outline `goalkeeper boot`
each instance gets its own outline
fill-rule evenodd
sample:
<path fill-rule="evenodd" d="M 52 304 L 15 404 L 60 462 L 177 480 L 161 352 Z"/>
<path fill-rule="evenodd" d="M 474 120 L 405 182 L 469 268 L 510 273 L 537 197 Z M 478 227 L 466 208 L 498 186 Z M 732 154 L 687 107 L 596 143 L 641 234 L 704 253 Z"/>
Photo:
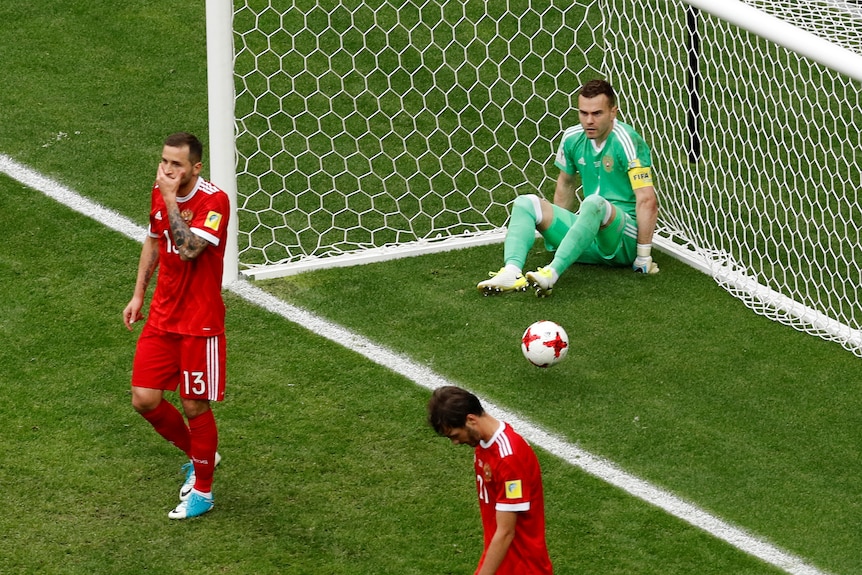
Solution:
<path fill-rule="evenodd" d="M 526 278 L 535 290 L 537 297 L 546 297 L 551 295 L 556 278 L 556 273 L 550 266 L 538 268 L 536 271 L 528 272 Z"/>
<path fill-rule="evenodd" d="M 196 481 L 196 476 L 193 463 L 190 461 L 181 467 L 185 471 L 186 475 L 184 482 L 181 487 L 179 493 L 179 498 L 181 502 L 187 500 L 193 489 Z M 221 455 L 217 451 L 215 454 L 215 463 L 214 467 L 218 466 L 221 460 Z"/>
<path fill-rule="evenodd" d="M 522 274 L 518 271 L 512 267 L 503 267 L 497 272 L 490 272 L 490 279 L 477 283 L 477 289 L 486 296 L 514 291 L 525 291 L 528 286 L 527 281 Z"/>
<path fill-rule="evenodd" d="M 212 494 L 203 494 L 193 489 L 189 494 L 186 500 L 181 502 L 177 507 L 168 513 L 169 519 L 186 519 L 202 515 L 212 509 L 214 505 Z"/>

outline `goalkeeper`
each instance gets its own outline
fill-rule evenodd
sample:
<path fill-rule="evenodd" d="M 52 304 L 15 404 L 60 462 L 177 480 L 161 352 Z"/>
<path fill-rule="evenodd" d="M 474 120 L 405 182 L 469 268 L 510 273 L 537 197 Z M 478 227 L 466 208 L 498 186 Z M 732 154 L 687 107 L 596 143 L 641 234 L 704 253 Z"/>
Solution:
<path fill-rule="evenodd" d="M 553 204 L 533 194 L 518 196 L 514 202 L 504 244 L 504 267 L 476 286 L 484 295 L 514 291 L 524 291 L 531 284 L 539 297 L 549 296 L 560 275 L 574 263 L 630 266 L 637 272 L 653 274 L 660 270 L 651 257 L 651 245 L 657 217 L 658 204 L 652 180 L 650 150 L 641 136 L 630 126 L 616 119 L 617 112 L 616 97 L 612 86 L 604 80 L 591 80 L 580 89 L 578 101 L 580 124 L 564 131 L 554 163 L 560 170 L 556 185 Z M 523 274 L 526 257 L 534 242 L 536 229 L 543 236 L 546 248 L 556 253 L 548 266 Z M 576 176 L 580 179 L 584 196 L 575 214 Z"/>

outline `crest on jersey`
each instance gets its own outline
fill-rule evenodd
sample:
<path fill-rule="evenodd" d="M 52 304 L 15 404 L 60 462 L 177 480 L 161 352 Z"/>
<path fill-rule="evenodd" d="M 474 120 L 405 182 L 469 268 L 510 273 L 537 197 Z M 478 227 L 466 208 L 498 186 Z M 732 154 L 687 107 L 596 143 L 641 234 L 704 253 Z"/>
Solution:
<path fill-rule="evenodd" d="M 192 220 L 193 216 L 193 214 L 192 210 L 186 209 L 181 211 L 181 216 L 183 220 L 187 223 L 188 223 Z"/>
<path fill-rule="evenodd" d="M 483 472 L 484 478 L 486 483 L 491 482 L 492 478 L 492 473 L 491 466 L 487 463 L 485 463 L 483 468 Z"/>
<path fill-rule="evenodd" d="M 606 172 L 612 172 L 614 165 L 614 160 L 612 156 L 607 155 L 602 158 L 602 164 Z"/>

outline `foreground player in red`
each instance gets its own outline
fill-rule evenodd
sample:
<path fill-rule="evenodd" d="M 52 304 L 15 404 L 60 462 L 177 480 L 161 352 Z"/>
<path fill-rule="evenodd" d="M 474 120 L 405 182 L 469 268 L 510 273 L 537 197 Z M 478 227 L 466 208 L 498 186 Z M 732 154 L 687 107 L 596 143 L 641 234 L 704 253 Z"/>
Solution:
<path fill-rule="evenodd" d="M 470 392 L 454 386 L 445 386 L 435 390 L 428 404 L 428 422 L 439 435 L 449 438 L 453 444 L 466 444 L 475 448 L 474 465 L 484 536 L 484 550 L 475 575 L 551 575 L 553 571 L 546 546 L 543 486 L 539 463 L 530 445 L 508 425 L 485 412 L 478 398 Z"/>
<path fill-rule="evenodd" d="M 187 455 L 186 479 L 180 490 L 180 504 L 168 514 L 171 519 L 183 519 L 207 513 L 213 506 L 212 486 L 213 472 L 220 458 L 217 452 L 218 433 L 210 402 L 223 400 L 225 384 L 226 348 L 224 328 L 225 312 L 221 289 L 223 264 L 230 207 L 228 195 L 199 176 L 202 166 L 202 144 L 194 135 L 178 132 L 166 138 L 152 193 L 148 233 L 143 244 L 133 296 L 123 312 L 124 324 L 131 330 L 132 324 L 143 318 L 142 310 L 148 286 L 158 268 L 158 277 L 149 310 L 149 315 L 137 343 L 132 373 L 132 405 L 157 432 Z M 183 413 L 163 397 L 165 391 L 176 391 L 178 387 Z"/>

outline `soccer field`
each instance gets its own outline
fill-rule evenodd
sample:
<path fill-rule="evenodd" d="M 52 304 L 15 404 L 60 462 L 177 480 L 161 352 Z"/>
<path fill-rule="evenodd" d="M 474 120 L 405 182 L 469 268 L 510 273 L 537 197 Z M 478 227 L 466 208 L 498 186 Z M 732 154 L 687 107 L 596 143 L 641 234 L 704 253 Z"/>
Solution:
<path fill-rule="evenodd" d="M 0 372 L 4 389 L 0 407 L 0 573 L 470 573 L 482 547 L 468 449 L 451 447 L 423 424 L 428 390 L 410 377 L 318 335 L 301 324 L 228 291 L 229 384 L 227 401 L 217 407 L 224 460 L 217 473 L 215 512 L 194 522 L 168 522 L 183 462 L 130 408 L 128 382 L 135 337 L 123 328 L 119 315 L 131 294 L 140 244 L 4 175 L 0 175 L 0 217 L 6 236 L 0 251 Z M 552 299 L 538 300 L 529 294 L 483 299 L 473 289 L 477 280 L 499 265 L 500 245 L 341 270 L 326 270 L 254 284 L 286 304 L 310 311 L 339 330 L 346 328 L 410 364 L 475 391 L 492 404 L 704 511 L 814 566 L 808 573 L 862 573 L 858 478 L 862 473 L 858 441 L 860 402 L 854 379 L 859 361 L 841 348 L 758 318 L 696 271 L 663 257 L 661 275 L 650 279 L 614 270 L 578 268 L 565 275 Z M 0 96 L 0 152 L 143 225 L 158 151 L 164 135 L 179 128 L 207 137 L 203 8 L 155 2 L 143 7 L 99 2 L 75 3 L 60 14 L 47 2 L 0 7 L 7 84 Z M 549 548 L 558 573 L 805 573 L 776 567 L 618 488 L 540 446 L 547 495 Z M 536 370 L 521 358 L 517 340 L 528 323 L 548 317 L 566 326 L 573 345 L 569 359 L 550 370 Z M 545 264 L 538 243 L 527 265 Z"/>

